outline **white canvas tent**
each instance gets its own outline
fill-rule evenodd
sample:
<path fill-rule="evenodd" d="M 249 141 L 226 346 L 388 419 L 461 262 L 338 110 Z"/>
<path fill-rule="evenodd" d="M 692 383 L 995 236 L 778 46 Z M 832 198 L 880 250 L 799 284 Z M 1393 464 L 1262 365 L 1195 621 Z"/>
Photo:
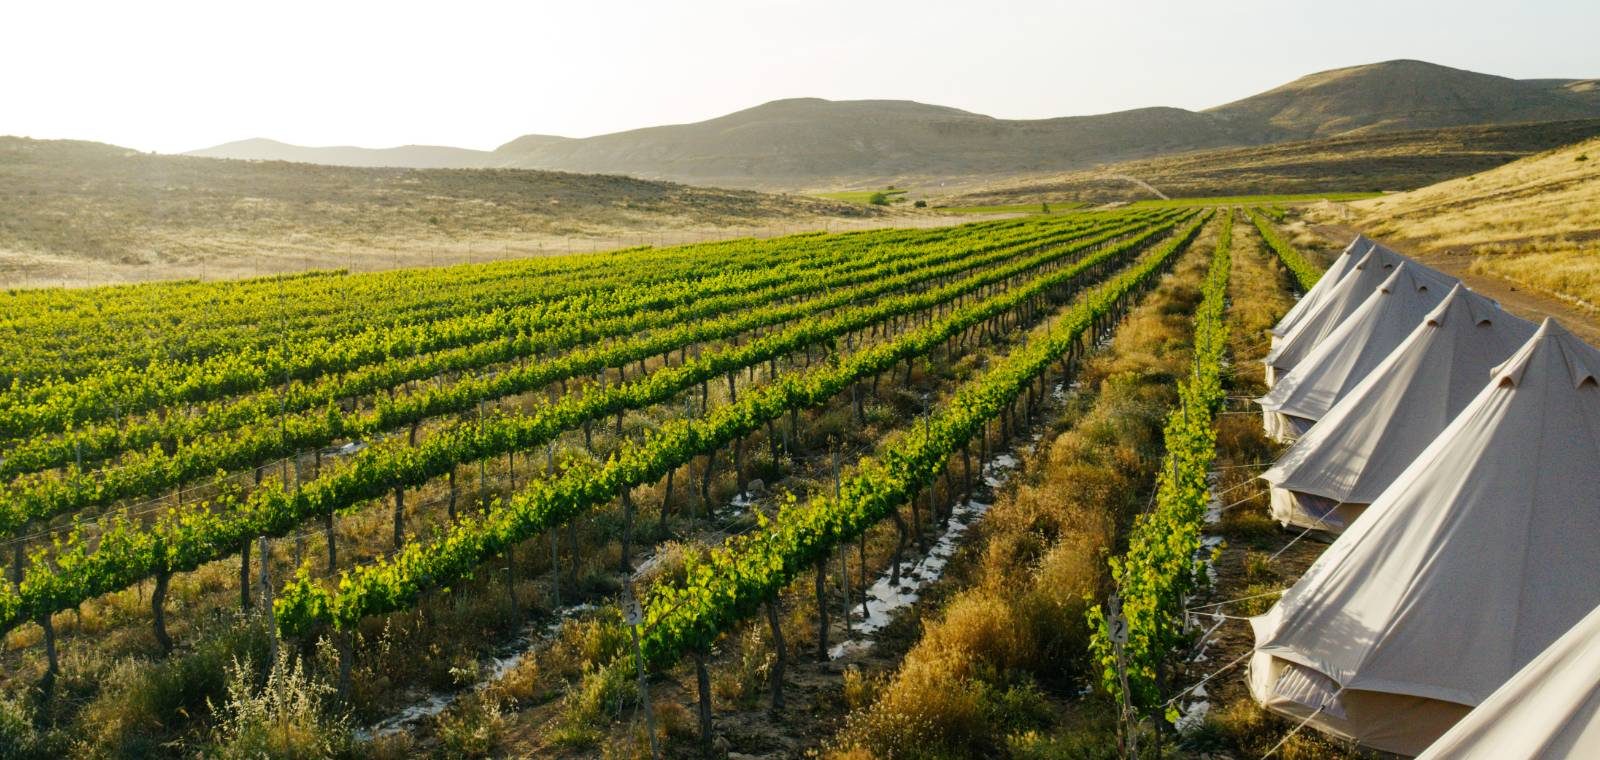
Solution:
<path fill-rule="evenodd" d="M 1445 293 L 1456 280 L 1425 266 L 1416 263 L 1380 245 L 1374 245 L 1352 270 L 1341 279 L 1322 302 L 1307 313 L 1293 329 L 1288 332 L 1268 354 L 1265 360 L 1269 387 L 1289 372 L 1311 352 L 1393 274 L 1394 269 L 1404 262 L 1410 262 L 1416 269 L 1416 277 L 1430 282 Z"/>
<path fill-rule="evenodd" d="M 1600 355 L 1548 319 L 1531 340 L 1496 370 L 1474 400 L 1266 614 L 1251 619 L 1257 646 L 1250 665 L 1250 689 L 1263 706 L 1375 749 L 1404 754 L 1418 754 L 1600 602 L 1600 383 Z"/>
<path fill-rule="evenodd" d="M 1272 516 L 1284 524 L 1334 533 L 1343 532 L 1482 389 L 1494 367 L 1507 359 L 1534 334 L 1537 326 L 1505 312 L 1490 300 L 1457 284 L 1393 351 L 1344 396 L 1261 476 L 1270 484 Z"/>
<path fill-rule="evenodd" d="M 1314 310 L 1337 284 L 1366 254 L 1375 243 L 1359 233 L 1354 239 L 1329 266 L 1318 280 L 1270 330 L 1273 345 L 1294 328 L 1308 311 Z"/>
<path fill-rule="evenodd" d="M 1289 373 L 1280 377 L 1269 393 L 1255 401 L 1261 405 L 1266 432 L 1278 441 L 1290 441 L 1300 436 L 1400 344 L 1448 293 L 1434 282 L 1434 278 L 1418 276 L 1419 264 L 1404 261 L 1374 292 Z"/>
<path fill-rule="evenodd" d="M 1596 609 L 1527 665 L 1423 753 L 1419 760 L 1531 760 L 1535 758 L 1600 758 L 1600 608 Z"/>

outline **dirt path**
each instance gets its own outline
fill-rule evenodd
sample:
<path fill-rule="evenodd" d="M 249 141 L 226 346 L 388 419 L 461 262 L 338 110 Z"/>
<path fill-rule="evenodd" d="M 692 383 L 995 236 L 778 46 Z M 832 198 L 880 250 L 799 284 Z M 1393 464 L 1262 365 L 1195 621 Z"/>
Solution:
<path fill-rule="evenodd" d="M 1509 312 L 1537 322 L 1548 316 L 1556 319 L 1569 330 L 1592 345 L 1600 346 L 1600 313 L 1566 301 L 1556 295 L 1530 289 L 1497 277 L 1473 273 L 1469 270 L 1473 259 L 1472 254 L 1456 251 L 1424 251 L 1413 241 L 1402 242 L 1384 239 L 1383 244 L 1460 279 L 1470 288 L 1497 301 Z M 1311 224 L 1310 229 L 1319 235 L 1342 244 L 1355 236 L 1359 229 L 1341 224 Z"/>

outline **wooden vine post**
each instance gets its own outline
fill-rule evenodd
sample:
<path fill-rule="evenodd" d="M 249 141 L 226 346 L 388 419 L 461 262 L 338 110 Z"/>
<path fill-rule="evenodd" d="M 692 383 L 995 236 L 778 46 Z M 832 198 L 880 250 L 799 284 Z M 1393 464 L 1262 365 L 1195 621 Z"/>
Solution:
<path fill-rule="evenodd" d="M 1119 748 L 1123 758 L 1135 760 L 1139 757 L 1138 744 L 1138 718 L 1131 701 L 1131 696 L 1127 674 L 1127 665 L 1124 650 L 1128 637 L 1128 623 L 1122 612 L 1121 598 L 1114 593 L 1107 601 L 1107 629 L 1114 653 L 1118 680 L 1120 684 L 1119 734 Z"/>
<path fill-rule="evenodd" d="M 649 739 L 652 760 L 659 760 L 661 754 L 657 736 L 652 702 L 650 697 L 647 671 L 641 645 L 640 628 L 643 622 L 643 611 L 636 598 L 630 577 L 625 580 L 624 596 L 626 604 L 625 619 L 630 631 L 636 667 L 637 690 L 646 721 L 646 728 Z"/>
<path fill-rule="evenodd" d="M 773 638 L 776 658 L 771 675 L 771 698 L 770 707 L 775 716 L 785 708 L 783 685 L 784 676 L 787 664 L 787 649 L 778 612 L 778 597 L 774 593 L 765 603 L 766 615 Z"/>
<path fill-rule="evenodd" d="M 261 558 L 259 579 L 261 590 L 262 602 L 271 638 L 271 648 L 269 662 L 275 662 L 278 655 L 279 640 L 276 626 L 274 622 L 274 610 L 269 561 L 271 555 L 269 540 L 266 536 L 260 536 L 259 541 L 259 551 Z"/>
<path fill-rule="evenodd" d="M 397 484 L 393 491 L 393 544 L 396 551 L 403 548 L 405 541 L 405 529 L 404 525 L 405 513 L 404 488 Z"/>
<path fill-rule="evenodd" d="M 712 718 L 711 687 L 709 673 L 706 660 L 708 654 L 700 648 L 695 648 L 691 653 L 695 662 L 698 697 L 698 711 L 699 735 L 702 745 L 709 747 L 712 740 Z"/>
<path fill-rule="evenodd" d="M 827 580 L 827 559 L 824 555 L 818 557 L 815 563 L 815 589 L 819 617 L 818 628 L 817 659 L 821 662 L 826 662 L 828 658 L 829 630 L 829 619 L 828 606 L 826 598 Z"/>
<path fill-rule="evenodd" d="M 635 506 L 631 494 L 631 487 L 624 486 L 621 492 L 620 497 L 624 513 L 624 524 L 621 538 L 620 565 L 619 569 L 621 573 L 627 574 L 632 572 L 631 554 L 631 547 L 633 527 L 635 516 Z"/>
<path fill-rule="evenodd" d="M 251 610 L 253 603 L 251 590 L 252 586 L 250 578 L 251 556 L 251 542 L 247 539 L 240 548 L 239 578 L 240 608 L 241 613 L 247 613 Z"/>
<path fill-rule="evenodd" d="M 163 654 L 170 654 L 173 648 L 173 643 L 166 629 L 164 603 L 170 580 L 170 574 L 164 567 L 156 572 L 154 588 L 151 597 L 151 605 L 153 616 L 153 629 L 157 643 Z"/>

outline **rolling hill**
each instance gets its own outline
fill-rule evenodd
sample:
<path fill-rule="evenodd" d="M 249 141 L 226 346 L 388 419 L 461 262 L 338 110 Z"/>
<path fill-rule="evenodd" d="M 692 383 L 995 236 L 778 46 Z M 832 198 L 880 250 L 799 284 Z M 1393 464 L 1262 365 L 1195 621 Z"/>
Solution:
<path fill-rule="evenodd" d="M 702 122 L 653 127 L 579 139 L 536 135 L 517 138 L 488 153 L 412 147 L 385 150 L 301 148 L 257 140 L 205 149 L 204 156 L 373 164 L 445 160 L 459 166 L 514 167 L 628 175 L 734 187 L 811 188 L 866 185 L 976 175 L 995 176 L 1072 171 L 1105 163 L 1210 148 L 1252 146 L 1299 139 L 1470 125 L 1552 121 L 1600 117 L 1600 91 L 1593 80 L 1517 80 L 1415 61 L 1399 60 L 1316 73 L 1261 94 L 1199 112 L 1173 108 L 1146 108 L 1107 114 L 1032 120 L 1000 119 L 942 106 L 895 100 L 830 101 L 814 98 L 779 100 Z"/>
<path fill-rule="evenodd" d="M 1455 258 L 1477 274 L 1497 277 L 1562 299 L 1593 314 L 1600 311 L 1600 137 L 1525 158 L 1488 171 L 1435 184 L 1410 192 L 1351 204 L 1358 224 L 1378 235 L 1393 238 L 1432 256 Z"/>
<path fill-rule="evenodd" d="M 773 102 L 697 124 L 666 126 L 583 139 L 528 145 L 517 140 L 494 153 L 504 165 L 566 167 L 738 186 L 784 183 L 826 185 L 870 181 L 892 181 L 905 177 L 1037 172 L 1083 160 L 1112 160 L 1164 152 L 1253 142 L 1261 137 L 1249 128 L 1177 108 L 1150 108 L 1102 115 L 1026 121 L 997 119 L 956 109 L 905 101 L 838 101 L 796 99 Z"/>
<path fill-rule="evenodd" d="M 1469 125 L 1551 121 L 1600 116 L 1600 94 L 1593 89 L 1594 80 L 1519 80 L 1461 70 L 1413 60 L 1399 60 L 1379 64 L 1342 68 L 1309 75 L 1267 92 L 1205 111 L 1209 115 L 1267 130 L 1278 140 Z"/>
<path fill-rule="evenodd" d="M 1500 166 L 1536 153 L 1600 135 L 1600 118 L 1525 124 L 1455 127 L 1388 132 L 1365 132 L 1337 137 L 1283 142 L 1260 146 L 1197 151 L 1108 164 L 1092 169 L 987 182 L 934 200 L 935 206 L 981 206 L 1062 201 L 1112 202 L 1154 198 L 1137 179 L 1170 196 L 1232 196 L 1262 194 L 1409 190 Z"/>
<path fill-rule="evenodd" d="M 773 228 L 789 230 L 885 223 L 879 209 L 812 198 L 704 188 L 630 178 L 528 170 L 359 168 L 276 161 L 243 161 L 147 154 L 101 143 L 0 138 L 0 285 L 83 283 L 180 277 L 245 275 L 316 268 L 374 269 L 698 239 Z"/>
<path fill-rule="evenodd" d="M 485 151 L 439 146 L 410 145 L 384 149 L 371 149 L 348 146 L 330 147 L 302 147 L 262 138 L 253 138 L 186 153 L 190 156 L 252 160 L 286 160 L 327 165 L 359 167 L 448 168 L 465 168 L 487 165 L 490 154 Z"/>

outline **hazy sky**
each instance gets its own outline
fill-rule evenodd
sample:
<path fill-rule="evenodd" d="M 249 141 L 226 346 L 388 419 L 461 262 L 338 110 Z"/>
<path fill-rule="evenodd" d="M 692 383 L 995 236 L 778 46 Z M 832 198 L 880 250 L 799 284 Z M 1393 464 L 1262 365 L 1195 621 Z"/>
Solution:
<path fill-rule="evenodd" d="M 1513 77 L 1600 77 L 1600 0 L 1479 1 L 1343 0 L 1312 3 L 1289 0 L 1168 0 L 1071 2 L 898 0 L 518 2 L 215 2 L 84 3 L 67 0 L 13 0 L 0 11 L 0 134 L 102 140 L 141 149 L 175 152 L 258 135 L 309 145 L 352 144 L 379 147 L 418 142 L 488 149 L 526 132 L 582 136 L 656 124 L 695 121 L 782 97 L 914 99 L 1012 119 L 1075 115 L 1154 105 L 1204 108 L 1251 94 L 1313 71 L 1396 58 L 1413 58 Z"/>

